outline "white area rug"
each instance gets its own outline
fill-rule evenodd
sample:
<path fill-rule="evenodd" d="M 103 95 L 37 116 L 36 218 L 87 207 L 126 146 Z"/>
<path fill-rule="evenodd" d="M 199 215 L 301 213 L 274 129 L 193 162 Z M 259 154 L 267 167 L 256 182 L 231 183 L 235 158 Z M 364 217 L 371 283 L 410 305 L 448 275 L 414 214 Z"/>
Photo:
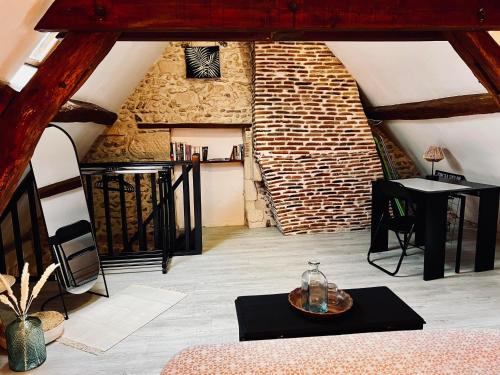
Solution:
<path fill-rule="evenodd" d="M 140 328 L 182 300 L 186 295 L 179 292 L 139 285 L 132 285 L 108 298 L 102 297 L 96 301 L 70 314 L 69 320 L 65 321 L 64 335 L 58 341 L 63 344 L 94 354 L 100 354 L 108 350 Z"/>

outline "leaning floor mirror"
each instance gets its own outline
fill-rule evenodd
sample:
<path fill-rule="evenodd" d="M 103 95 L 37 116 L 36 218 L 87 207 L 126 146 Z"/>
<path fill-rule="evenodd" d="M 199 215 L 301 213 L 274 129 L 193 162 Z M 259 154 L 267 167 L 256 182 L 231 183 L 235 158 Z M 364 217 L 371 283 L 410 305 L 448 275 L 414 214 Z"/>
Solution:
<path fill-rule="evenodd" d="M 101 267 L 93 229 L 90 220 L 87 202 L 81 178 L 76 149 L 71 137 L 61 128 L 50 124 L 43 133 L 34 152 L 31 163 L 43 215 L 48 234 L 49 244 L 56 262 L 60 264 L 57 277 L 60 289 L 72 294 L 88 293 L 97 281 Z M 105 297 L 109 296 L 105 279 L 104 280 L 106 292 Z M 64 309 L 67 317 L 67 310 L 61 294 Z"/>

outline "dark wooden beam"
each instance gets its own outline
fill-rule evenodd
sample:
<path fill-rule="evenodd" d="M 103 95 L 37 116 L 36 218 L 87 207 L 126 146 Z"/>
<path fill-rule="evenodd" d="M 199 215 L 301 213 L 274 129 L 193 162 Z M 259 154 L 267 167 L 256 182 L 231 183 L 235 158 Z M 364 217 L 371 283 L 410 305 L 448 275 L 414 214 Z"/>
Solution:
<path fill-rule="evenodd" d="M 138 122 L 136 126 L 140 129 L 160 129 L 191 128 L 220 129 L 246 129 L 251 128 L 252 124 L 250 123 L 154 123 Z"/>
<path fill-rule="evenodd" d="M 498 97 L 500 94 L 500 47 L 488 32 L 479 31 L 481 32 L 454 32 L 447 34 L 451 45 L 469 67 L 479 81 L 480 81 L 490 94 L 494 95 L 499 103 Z"/>
<path fill-rule="evenodd" d="M 109 126 L 114 124 L 117 119 L 117 114 L 94 104 L 77 100 L 70 100 L 65 104 L 63 105 L 52 121 L 57 122 L 93 122 Z M 17 92 L 9 86 L 0 84 L 0 115 L 17 93 Z"/>
<path fill-rule="evenodd" d="M 366 107 L 365 111 L 367 118 L 377 120 L 419 120 L 440 118 L 444 118 L 482 114 L 495 113 L 500 112 L 500 106 L 490 94 L 478 94 L 472 95 L 457 96 L 426 101 L 385 106 L 373 107 Z"/>
<path fill-rule="evenodd" d="M 65 104 L 64 104 L 56 115 L 52 120 L 54 122 L 92 122 L 110 126 L 114 124 L 117 119 L 117 114 L 94 104 L 77 100 L 70 100 Z"/>
<path fill-rule="evenodd" d="M 203 37 L 205 40 L 214 41 L 239 42 L 260 40 L 277 41 L 295 41 L 299 40 L 304 41 L 443 41 L 448 39 L 443 32 L 435 31 L 360 31 L 356 30 L 350 31 L 334 31 L 312 32 L 307 31 L 293 32 L 254 32 L 256 33 L 223 31 L 217 32 L 206 32 Z M 119 41 L 200 41 L 200 32 L 125 32 L 120 35 Z M 66 33 L 59 33 L 57 38 L 63 38 Z"/>
<path fill-rule="evenodd" d="M 17 92 L 9 86 L 6 84 L 1 84 L 0 82 L 0 115 L 16 94 Z"/>
<path fill-rule="evenodd" d="M 82 187 L 81 176 L 77 176 L 72 178 L 42 187 L 38 189 L 38 194 L 40 199 L 47 198 L 59 194 L 66 192 Z"/>
<path fill-rule="evenodd" d="M 69 33 L 54 51 L 47 58 L 41 65 L 33 77 L 26 85 L 10 102 L 0 116 L 0 213 L 4 209 L 14 191 L 16 186 L 32 155 L 37 143 L 49 121 L 56 115 L 60 108 L 81 86 L 111 49 L 118 37 L 119 33 Z"/>
<path fill-rule="evenodd" d="M 371 2 L 364 0 L 255 0 L 251 1 L 203 0 L 144 0 L 140 1 L 120 0 L 56 0 L 36 26 L 37 31 L 102 31 L 133 32 L 169 32 L 192 33 L 191 37 L 205 41 L 210 33 L 229 31 L 244 34 L 308 31 L 306 32 L 345 31 L 363 30 L 368 31 L 400 30 L 429 31 L 458 30 L 493 30 L 500 29 L 500 6 L 498 0 L 380 0 Z"/>

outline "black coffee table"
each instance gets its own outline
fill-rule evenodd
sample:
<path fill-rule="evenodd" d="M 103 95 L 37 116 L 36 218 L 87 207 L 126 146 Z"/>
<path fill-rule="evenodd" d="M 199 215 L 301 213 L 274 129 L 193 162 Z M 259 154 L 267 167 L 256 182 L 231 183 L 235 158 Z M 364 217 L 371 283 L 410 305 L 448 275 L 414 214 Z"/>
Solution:
<path fill-rule="evenodd" d="M 331 335 L 349 334 L 356 333 L 422 329 L 425 322 L 419 315 L 387 287 L 370 287 L 372 288 L 346 289 L 353 299 L 354 303 L 352 309 L 340 316 L 325 319 L 306 317 L 289 305 L 287 293 L 283 294 L 246 296 L 237 297 L 235 302 L 239 328 L 240 341 Z"/>

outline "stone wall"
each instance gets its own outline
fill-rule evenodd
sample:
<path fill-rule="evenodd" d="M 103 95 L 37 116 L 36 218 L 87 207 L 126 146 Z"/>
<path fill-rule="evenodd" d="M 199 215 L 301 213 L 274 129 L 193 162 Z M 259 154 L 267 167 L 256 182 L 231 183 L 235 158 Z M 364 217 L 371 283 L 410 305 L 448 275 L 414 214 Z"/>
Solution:
<path fill-rule="evenodd" d="M 167 146 L 170 141 L 170 132 L 166 130 L 139 130 L 136 125 L 135 114 L 145 122 L 178 123 L 248 123 L 252 122 L 251 103 L 252 94 L 251 73 L 251 58 L 249 45 L 244 43 L 230 43 L 225 47 L 220 47 L 220 55 L 222 77 L 218 79 L 186 79 L 183 43 L 176 42 L 170 44 L 160 58 L 151 68 L 143 79 L 121 107 L 117 122 L 101 136 L 97 140 L 85 158 L 87 162 L 97 161 L 128 161 L 165 160 L 168 152 Z M 196 45 L 212 45 L 215 43 L 196 43 Z"/>
<path fill-rule="evenodd" d="M 382 176 L 380 164 L 370 129 L 360 101 L 356 83 L 341 63 L 323 43 L 273 43 L 259 42 L 255 44 L 254 91 L 254 154 L 260 166 L 267 192 L 267 198 L 278 226 L 284 234 L 355 230 L 370 226 L 371 181 Z"/>
<path fill-rule="evenodd" d="M 145 122 L 180 123 L 252 123 L 252 68 L 251 49 L 249 43 L 230 43 L 220 47 L 220 56 L 222 77 L 218 79 L 186 79 L 183 43 L 176 42 L 170 44 L 121 107 L 117 122 L 98 138 L 85 158 L 84 162 L 127 161 L 145 161 L 168 160 L 168 149 L 170 141 L 170 132 L 166 130 L 141 130 L 137 128 L 135 116 L 139 116 Z M 245 175 L 246 217 L 250 226 L 265 226 L 270 220 L 262 199 L 256 189 L 253 178 L 259 179 L 259 174 L 255 172 L 251 149 L 248 149 L 245 161 Z M 97 235 L 102 248 L 106 248 L 103 226 L 103 208 L 101 204 L 96 210 Z M 143 218 L 151 212 L 150 188 L 143 191 Z M 135 207 L 132 193 L 127 205 L 127 212 L 131 223 L 135 222 Z M 114 227 L 120 228 L 119 209 L 113 209 L 113 217 Z M 96 189 L 96 202 L 102 202 L 101 192 Z M 118 198 L 112 195 L 114 208 L 118 208 Z M 189 43 L 195 46 L 216 44 L 215 43 Z M 119 245 L 121 241 L 119 233 L 115 233 L 115 239 Z M 133 233 L 136 229 L 132 224 L 128 232 Z"/>

